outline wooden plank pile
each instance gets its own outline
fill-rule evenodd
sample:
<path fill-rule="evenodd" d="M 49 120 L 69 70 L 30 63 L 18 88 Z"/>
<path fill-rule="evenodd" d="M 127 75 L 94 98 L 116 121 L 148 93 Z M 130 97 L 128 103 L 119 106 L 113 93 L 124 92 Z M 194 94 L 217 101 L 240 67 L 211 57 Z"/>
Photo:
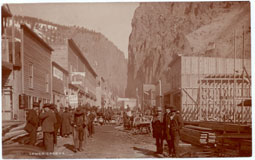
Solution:
<path fill-rule="evenodd" d="M 251 156 L 252 149 L 252 145 L 251 140 L 252 142 L 251 126 L 247 125 L 243 125 L 231 124 L 219 122 L 195 122 L 191 123 L 186 123 L 181 132 L 181 140 L 188 143 L 199 146 L 204 147 L 208 147 L 214 149 L 218 155 L 224 157 L 247 156 Z"/>
<path fill-rule="evenodd" d="M 2 144 L 4 145 L 8 145 L 18 143 L 24 144 L 25 143 L 29 140 L 28 135 L 28 134 L 24 129 L 24 128 L 26 124 L 27 123 L 18 121 L 16 122 L 3 122 L 2 137 Z M 41 128 L 38 129 L 37 138 L 39 140 L 41 140 L 43 136 L 41 130 Z"/>
<path fill-rule="evenodd" d="M 217 149 L 224 155 L 226 151 L 227 150 L 231 150 L 236 151 L 236 155 L 237 154 L 240 156 L 251 156 L 252 148 L 252 139 L 251 134 L 247 133 L 227 133 L 217 136 Z"/>
<path fill-rule="evenodd" d="M 195 145 L 204 146 L 214 146 L 216 141 L 216 135 L 213 131 L 212 129 L 203 127 L 189 125 L 185 125 L 180 132 L 181 136 L 181 140 L 188 143 Z"/>

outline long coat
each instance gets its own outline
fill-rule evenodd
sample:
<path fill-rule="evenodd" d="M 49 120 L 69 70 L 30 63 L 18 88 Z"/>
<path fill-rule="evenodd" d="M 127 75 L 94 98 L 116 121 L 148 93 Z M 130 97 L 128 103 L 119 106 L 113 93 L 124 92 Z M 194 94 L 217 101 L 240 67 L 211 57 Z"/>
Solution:
<path fill-rule="evenodd" d="M 181 129 L 183 125 L 183 121 L 181 116 L 177 113 L 173 116 L 173 117 L 170 122 L 171 127 L 170 130 L 170 134 L 173 136 L 180 136 L 180 129 Z"/>
<path fill-rule="evenodd" d="M 170 112 L 169 114 L 165 113 L 164 118 L 163 124 L 164 128 L 163 127 L 164 131 L 164 137 L 167 141 L 171 140 L 171 136 L 170 131 L 171 125 Z"/>
<path fill-rule="evenodd" d="M 160 121 L 160 120 L 157 119 L 152 122 L 153 134 L 153 138 L 162 138 L 163 136 L 163 125 Z"/>
<path fill-rule="evenodd" d="M 27 125 L 26 123 L 25 129 L 27 132 L 31 132 L 33 128 L 34 129 L 37 129 L 39 125 L 39 118 L 35 110 L 32 109 L 28 111 L 26 121 L 27 119 Z"/>
<path fill-rule="evenodd" d="M 52 110 L 49 110 L 49 111 L 42 113 L 41 113 L 39 117 L 42 121 L 42 131 L 45 132 L 54 132 L 54 126 L 56 122 L 57 124 L 57 120 L 55 114 Z"/>
<path fill-rule="evenodd" d="M 61 130 L 61 135 L 63 136 L 67 134 L 70 134 L 71 130 L 71 115 L 70 113 L 65 111 L 65 112 L 62 113 L 62 118 L 61 116 L 62 121 Z"/>

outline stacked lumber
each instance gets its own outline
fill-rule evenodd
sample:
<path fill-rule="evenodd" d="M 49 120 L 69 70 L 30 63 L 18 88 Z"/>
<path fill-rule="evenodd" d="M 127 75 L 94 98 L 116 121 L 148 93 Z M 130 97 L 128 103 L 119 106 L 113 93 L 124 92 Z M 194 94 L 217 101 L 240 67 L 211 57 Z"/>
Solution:
<path fill-rule="evenodd" d="M 214 145 L 216 142 L 216 136 L 214 132 L 210 128 L 206 128 L 197 126 L 189 125 L 185 125 L 187 126 L 183 127 L 180 133 L 181 133 L 181 140 L 188 143 L 195 145 L 203 146 L 207 145 L 210 146 L 214 146 Z"/>
<path fill-rule="evenodd" d="M 20 122 L 16 121 L 18 122 L 3 122 L 3 128 L 2 141 L 3 145 L 8 144 L 8 145 L 18 143 L 24 143 L 29 140 L 28 135 L 29 135 L 24 129 L 24 128 L 26 124 L 25 122 Z M 43 136 L 41 131 L 41 127 L 39 127 L 37 131 L 37 138 L 38 140 L 42 139 Z"/>

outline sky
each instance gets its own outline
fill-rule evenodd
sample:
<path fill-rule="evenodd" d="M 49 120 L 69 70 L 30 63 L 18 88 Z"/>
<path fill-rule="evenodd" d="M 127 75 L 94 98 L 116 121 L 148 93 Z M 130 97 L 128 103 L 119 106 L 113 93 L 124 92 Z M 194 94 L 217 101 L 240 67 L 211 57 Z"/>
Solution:
<path fill-rule="evenodd" d="M 88 29 L 100 32 L 116 45 L 124 54 L 126 59 L 128 56 L 128 50 L 129 36 L 132 30 L 131 24 L 135 9 L 140 5 L 136 2 L 128 3 L 79 3 L 31 3 L 15 4 L 13 3 L 9 4 L 10 9 L 13 15 L 18 15 L 34 17 L 49 21 L 54 23 L 71 26 L 75 25 L 78 26 L 82 26 Z"/>

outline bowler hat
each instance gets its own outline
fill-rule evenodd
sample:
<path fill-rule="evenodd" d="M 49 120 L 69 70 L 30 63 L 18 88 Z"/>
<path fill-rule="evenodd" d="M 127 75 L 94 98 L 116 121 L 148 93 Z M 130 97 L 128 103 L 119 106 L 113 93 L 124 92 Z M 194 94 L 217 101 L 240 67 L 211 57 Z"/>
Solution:
<path fill-rule="evenodd" d="M 170 105 L 167 105 L 166 103 L 165 108 L 166 109 L 171 109 Z"/>
<path fill-rule="evenodd" d="M 50 108 L 51 106 L 51 104 L 47 103 L 45 104 L 44 104 L 43 108 L 48 108 L 46 107 Z"/>
<path fill-rule="evenodd" d="M 174 106 L 172 106 L 170 107 L 171 111 L 172 112 L 176 112 L 177 110 L 178 109 Z"/>
<path fill-rule="evenodd" d="M 33 108 L 37 107 L 41 107 L 40 106 L 38 102 L 33 102 Z"/>
<path fill-rule="evenodd" d="M 50 104 L 50 109 L 54 110 L 56 107 L 56 105 L 54 104 Z"/>

